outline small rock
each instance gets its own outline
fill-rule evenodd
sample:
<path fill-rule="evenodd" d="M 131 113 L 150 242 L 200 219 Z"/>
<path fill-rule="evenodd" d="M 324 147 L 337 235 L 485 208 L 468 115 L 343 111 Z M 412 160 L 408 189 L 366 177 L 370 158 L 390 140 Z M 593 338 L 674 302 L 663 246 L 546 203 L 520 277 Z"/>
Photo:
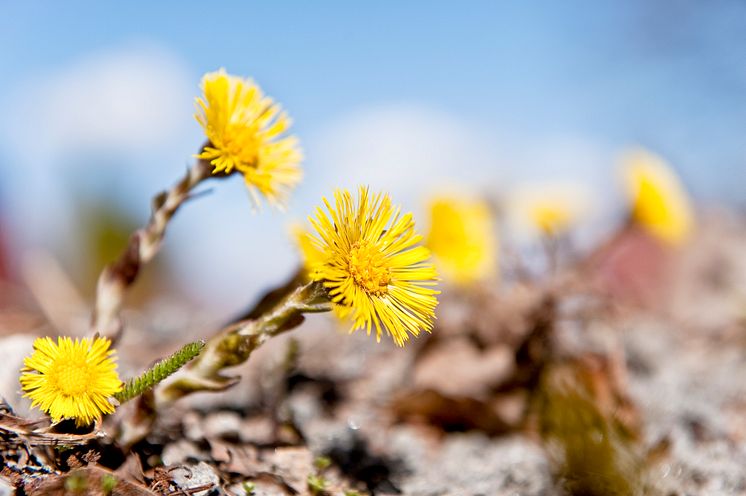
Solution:
<path fill-rule="evenodd" d="M 8 480 L 3 477 L 0 477 L 0 496 L 15 496 L 15 489 L 12 483 Z"/>
<path fill-rule="evenodd" d="M 274 426 L 272 420 L 264 416 L 255 416 L 243 420 L 240 430 L 240 437 L 243 442 L 254 444 L 270 444 L 275 440 L 274 435 Z"/>
<path fill-rule="evenodd" d="M 189 440 L 196 441 L 200 441 L 205 438 L 204 423 L 202 417 L 199 413 L 192 411 L 187 411 L 182 418 L 182 423 L 185 435 Z"/>
<path fill-rule="evenodd" d="M 174 482 L 180 489 L 190 491 L 198 487 L 206 485 L 212 485 L 211 488 L 196 492 L 189 492 L 196 496 L 206 496 L 212 494 L 218 494 L 220 479 L 214 468 L 205 462 L 199 462 L 198 465 L 177 467 L 170 472 Z"/>
<path fill-rule="evenodd" d="M 237 413 L 230 411 L 218 411 L 207 415 L 203 424 L 204 434 L 206 438 L 219 438 L 226 439 L 230 438 L 235 439 L 239 437 L 239 433 L 241 429 L 241 418 Z"/>
<path fill-rule="evenodd" d="M 23 416 L 27 416 L 30 412 L 28 405 L 29 401 L 21 398 L 19 379 L 20 371 L 23 366 L 23 359 L 33 351 L 33 344 L 35 336 L 24 334 L 14 334 L 0 338 L 0 397 L 4 398 L 11 406 L 16 413 Z"/>
<path fill-rule="evenodd" d="M 289 447 L 287 448 L 279 448 L 266 456 L 264 460 L 268 466 L 269 471 L 281 476 L 285 482 L 299 492 L 305 491 L 307 475 L 313 473 L 314 469 L 313 464 L 313 455 L 307 448 L 299 447 Z"/>
<path fill-rule="evenodd" d="M 169 444 L 164 448 L 162 455 L 162 460 L 165 465 L 177 465 L 182 464 L 191 460 L 197 460 L 201 458 L 200 451 L 194 443 L 183 439 Z"/>

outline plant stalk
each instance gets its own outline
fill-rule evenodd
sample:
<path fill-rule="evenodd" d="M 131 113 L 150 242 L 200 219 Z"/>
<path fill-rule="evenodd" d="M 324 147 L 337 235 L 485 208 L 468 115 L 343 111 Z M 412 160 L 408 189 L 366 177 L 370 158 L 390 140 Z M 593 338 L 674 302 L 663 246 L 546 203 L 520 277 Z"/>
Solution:
<path fill-rule="evenodd" d="M 240 321 L 225 328 L 208 340 L 202 353 L 186 366 L 177 372 L 171 379 L 155 389 L 156 408 L 161 408 L 190 393 L 202 391 L 219 391 L 229 388 L 238 381 L 237 377 L 223 375 L 223 369 L 245 363 L 253 351 L 259 347 L 270 338 L 295 328 L 303 322 L 305 313 L 319 313 L 331 310 L 331 303 L 321 282 L 311 282 L 295 288 L 270 309 L 257 318 Z"/>
<path fill-rule="evenodd" d="M 121 313 L 124 298 L 128 289 L 135 281 L 142 265 L 146 264 L 158 253 L 165 234 L 168 223 L 180 206 L 188 200 L 195 187 L 205 180 L 211 177 L 212 166 L 207 161 L 197 160 L 182 179 L 169 190 L 156 195 L 153 200 L 153 208 L 149 223 L 132 234 L 125 250 L 119 258 L 104 269 L 98 279 L 95 304 L 90 326 L 92 334 L 98 334 L 115 341 L 119 338 L 123 328 Z"/>

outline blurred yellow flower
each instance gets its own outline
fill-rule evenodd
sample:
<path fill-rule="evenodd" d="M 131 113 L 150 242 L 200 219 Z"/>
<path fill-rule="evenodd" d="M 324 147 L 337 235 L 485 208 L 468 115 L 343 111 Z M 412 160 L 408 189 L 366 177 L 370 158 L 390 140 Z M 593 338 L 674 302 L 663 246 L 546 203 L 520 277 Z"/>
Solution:
<path fill-rule="evenodd" d="M 436 197 L 430 203 L 430 228 L 426 238 L 426 245 L 432 252 L 439 269 L 445 277 L 461 284 L 466 284 L 489 277 L 495 272 L 497 253 L 497 245 L 494 222 L 489 206 L 482 200 L 449 195 Z"/>
<path fill-rule="evenodd" d="M 694 215 L 688 196 L 675 172 L 669 167 L 663 159 L 645 150 L 639 149 L 628 152 L 623 158 L 622 169 L 624 184 L 630 203 L 632 219 L 654 236 L 668 243 L 676 245 L 685 241 L 693 229 L 694 223 Z"/>
<path fill-rule="evenodd" d="M 117 373 L 113 350 L 110 350 L 110 340 L 103 338 L 73 340 L 68 337 L 59 337 L 56 343 L 49 337 L 35 339 L 33 354 L 25 359 L 20 381 L 25 396 L 32 400 L 32 407 L 37 407 L 49 414 L 55 423 L 66 418 L 75 420 L 77 426 L 88 425 L 105 414 L 112 413 L 115 407 L 109 400 L 113 395 L 121 390 L 122 384 Z"/>
<path fill-rule="evenodd" d="M 299 224 L 296 224 L 291 227 L 291 235 L 301 255 L 303 263 L 303 268 L 309 278 L 313 279 L 312 275 L 315 267 L 324 262 L 324 252 L 314 243 L 313 236 L 306 228 Z"/>
<path fill-rule="evenodd" d="M 313 254 L 306 262 L 313 279 L 323 282 L 329 293 L 336 314 L 344 319 L 351 318 L 353 325 L 352 330 L 366 328 L 368 335 L 374 327 L 378 341 L 384 328 L 398 346 L 402 346 L 410 335 L 417 336 L 422 329 L 428 332 L 432 329 L 438 291 L 433 288 L 438 275 L 429 260 L 430 254 L 428 249 L 418 244 L 422 238 L 414 231 L 414 222 L 411 213 L 400 215 L 400 208 L 392 206 L 389 195 L 379 194 L 371 195 L 367 187 L 360 187 L 355 200 L 347 189 L 334 192 L 334 207 L 324 198 L 325 210 L 317 207 L 315 217 L 310 220 L 316 232 L 309 235 L 312 250 L 303 252 Z"/>
<path fill-rule="evenodd" d="M 230 173 L 235 169 L 241 172 L 255 202 L 260 203 L 257 192 L 263 194 L 270 203 L 282 205 L 288 194 L 302 178 L 301 162 L 302 156 L 297 139 L 291 135 L 285 135 L 291 124 L 290 119 L 271 98 L 265 96 L 257 85 L 251 80 L 229 75 L 221 70 L 204 75 L 201 85 L 204 96 L 196 98 L 197 110 L 195 117 L 203 128 L 208 140 L 198 158 L 209 161 L 214 167 L 213 173 Z"/>
<path fill-rule="evenodd" d="M 517 189 L 510 199 L 510 207 L 515 220 L 522 226 L 546 236 L 559 236 L 564 234 L 572 228 L 588 210 L 588 200 L 586 191 L 574 184 L 557 183 L 525 186 Z"/>

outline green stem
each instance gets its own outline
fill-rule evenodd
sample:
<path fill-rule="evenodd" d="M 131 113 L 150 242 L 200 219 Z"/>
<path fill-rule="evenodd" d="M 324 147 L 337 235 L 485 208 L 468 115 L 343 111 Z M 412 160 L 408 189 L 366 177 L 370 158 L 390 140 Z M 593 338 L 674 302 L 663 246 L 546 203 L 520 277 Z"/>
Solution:
<path fill-rule="evenodd" d="M 142 394 L 152 388 L 177 371 L 191 360 L 198 356 L 205 346 L 205 342 L 201 340 L 196 342 L 190 343 L 184 346 L 178 351 L 167 358 L 158 362 L 152 367 L 137 377 L 127 381 L 121 391 L 114 395 L 115 399 L 121 403 L 128 401 Z"/>

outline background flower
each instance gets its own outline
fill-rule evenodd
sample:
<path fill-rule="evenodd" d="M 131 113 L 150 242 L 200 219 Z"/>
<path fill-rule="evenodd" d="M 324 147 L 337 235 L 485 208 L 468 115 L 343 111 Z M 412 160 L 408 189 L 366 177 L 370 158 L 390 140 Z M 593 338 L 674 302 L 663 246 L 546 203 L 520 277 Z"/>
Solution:
<path fill-rule="evenodd" d="M 591 202 L 587 191 L 581 184 L 557 183 L 535 183 L 524 185 L 515 189 L 508 199 L 508 209 L 510 217 L 518 229 L 545 236 L 561 236 L 580 223 L 589 213 Z"/>
<path fill-rule="evenodd" d="M 671 244 L 680 244 L 688 238 L 694 226 L 694 214 L 687 194 L 677 175 L 663 159 L 643 149 L 638 149 L 627 152 L 622 161 L 622 172 L 623 182 L 630 206 L 630 213 L 633 220 L 655 237 Z"/>
<path fill-rule="evenodd" d="M 425 244 L 432 252 L 439 268 L 445 277 L 459 283 L 468 283 L 490 277 L 496 269 L 497 251 L 497 243 L 493 216 L 487 203 L 481 200 L 452 195 L 443 195 L 432 199 L 429 207 L 430 225 Z"/>

